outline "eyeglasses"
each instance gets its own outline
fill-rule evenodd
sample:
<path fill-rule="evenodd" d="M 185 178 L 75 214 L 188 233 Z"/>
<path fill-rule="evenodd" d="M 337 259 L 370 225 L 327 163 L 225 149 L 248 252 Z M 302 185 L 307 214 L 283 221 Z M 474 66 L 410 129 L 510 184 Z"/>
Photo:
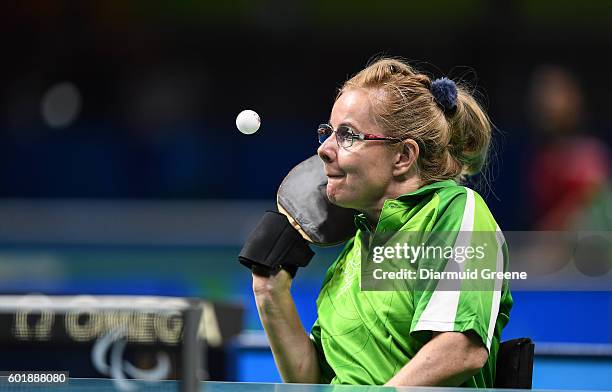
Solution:
<path fill-rule="evenodd" d="M 341 125 L 335 130 L 336 134 L 336 140 L 339 147 L 348 148 L 353 145 L 354 140 L 385 140 L 395 142 L 401 142 L 401 139 L 379 135 L 357 132 L 347 125 Z M 320 124 L 317 131 L 319 143 L 322 144 L 334 133 L 333 127 L 329 124 Z"/>

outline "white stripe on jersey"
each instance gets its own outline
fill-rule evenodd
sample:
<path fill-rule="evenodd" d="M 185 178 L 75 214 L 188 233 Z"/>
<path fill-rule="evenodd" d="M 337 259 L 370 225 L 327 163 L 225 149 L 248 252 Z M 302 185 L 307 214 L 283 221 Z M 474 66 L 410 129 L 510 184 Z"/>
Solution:
<path fill-rule="evenodd" d="M 486 345 L 489 351 L 491 345 L 500 305 L 501 294 L 503 279 L 496 279 L 494 289 L 491 308 Z M 503 246 L 505 242 L 505 239 L 498 225 L 496 225 L 496 239 L 498 248 L 497 252 L 496 271 L 504 271 L 504 263 Z"/>
<path fill-rule="evenodd" d="M 432 294 L 413 331 L 429 330 L 436 331 L 453 331 L 461 290 L 435 290 Z M 474 223 L 475 203 L 474 191 L 466 187 L 467 193 L 467 198 L 463 213 L 460 230 L 453 246 L 469 246 Z M 445 271 L 449 270 L 458 266 L 463 270 L 463 263 L 452 262 L 449 260 L 445 267 Z"/>

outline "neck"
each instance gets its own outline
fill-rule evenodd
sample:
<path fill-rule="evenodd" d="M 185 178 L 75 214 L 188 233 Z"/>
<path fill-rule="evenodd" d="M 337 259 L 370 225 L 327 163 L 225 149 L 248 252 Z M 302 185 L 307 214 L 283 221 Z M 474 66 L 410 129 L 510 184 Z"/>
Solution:
<path fill-rule="evenodd" d="M 402 182 L 394 182 L 390 183 L 384 194 L 377 201 L 371 208 L 365 209 L 363 211 L 374 230 L 379 220 L 382 209 L 386 200 L 394 199 L 401 195 L 413 192 L 419 189 L 422 185 L 420 178 L 418 176 L 414 176 Z"/>

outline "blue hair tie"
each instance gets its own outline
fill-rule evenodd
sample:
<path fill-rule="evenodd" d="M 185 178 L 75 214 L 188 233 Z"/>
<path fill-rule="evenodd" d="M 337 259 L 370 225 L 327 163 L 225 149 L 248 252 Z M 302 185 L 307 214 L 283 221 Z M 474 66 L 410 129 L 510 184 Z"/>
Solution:
<path fill-rule="evenodd" d="M 445 77 L 434 80 L 431 84 L 431 92 L 436 102 L 442 109 L 445 115 L 448 114 L 452 114 L 456 111 L 457 105 L 457 87 L 454 81 Z"/>

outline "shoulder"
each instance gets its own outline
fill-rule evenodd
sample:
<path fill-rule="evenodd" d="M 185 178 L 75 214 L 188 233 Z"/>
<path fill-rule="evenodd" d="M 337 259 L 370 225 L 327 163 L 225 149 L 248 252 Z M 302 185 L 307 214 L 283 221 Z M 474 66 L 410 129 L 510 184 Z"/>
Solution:
<path fill-rule="evenodd" d="M 438 199 L 438 219 L 441 223 L 449 228 L 465 230 L 495 229 L 497 224 L 492 214 L 485 201 L 479 193 L 469 187 L 461 186 L 442 188 L 435 194 Z"/>

